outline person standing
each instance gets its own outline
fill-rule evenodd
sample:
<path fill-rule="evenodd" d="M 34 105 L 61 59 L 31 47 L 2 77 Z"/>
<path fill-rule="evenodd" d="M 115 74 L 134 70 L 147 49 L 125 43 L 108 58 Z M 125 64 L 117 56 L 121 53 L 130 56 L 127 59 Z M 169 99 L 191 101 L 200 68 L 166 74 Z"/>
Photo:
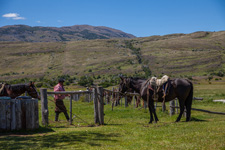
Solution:
<path fill-rule="evenodd" d="M 68 122 L 69 120 L 69 118 L 66 107 L 65 106 L 63 100 L 67 95 L 56 94 L 54 95 L 55 107 L 55 121 L 58 121 L 59 114 L 62 112 L 63 112 Z M 60 79 L 59 78 L 58 83 L 54 88 L 54 92 L 61 91 L 65 91 L 63 84 L 64 83 L 64 79 Z"/>

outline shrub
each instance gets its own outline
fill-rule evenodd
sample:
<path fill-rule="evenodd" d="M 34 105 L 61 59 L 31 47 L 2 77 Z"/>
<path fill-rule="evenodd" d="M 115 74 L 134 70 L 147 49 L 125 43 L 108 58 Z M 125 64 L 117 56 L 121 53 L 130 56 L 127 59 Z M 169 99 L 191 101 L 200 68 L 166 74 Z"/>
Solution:
<path fill-rule="evenodd" d="M 113 86 L 113 83 L 107 80 L 104 81 L 99 84 L 99 85 L 103 87 L 104 88 L 106 88 L 110 86 Z"/>
<path fill-rule="evenodd" d="M 87 76 L 81 76 L 78 82 L 79 85 L 84 86 L 88 86 L 93 85 L 93 79 L 91 77 Z"/>
<path fill-rule="evenodd" d="M 35 84 L 37 88 L 39 88 L 43 86 L 43 84 L 44 83 L 40 82 Z"/>
<path fill-rule="evenodd" d="M 224 72 L 222 71 L 220 71 L 216 73 L 217 76 L 222 77 L 224 76 Z"/>

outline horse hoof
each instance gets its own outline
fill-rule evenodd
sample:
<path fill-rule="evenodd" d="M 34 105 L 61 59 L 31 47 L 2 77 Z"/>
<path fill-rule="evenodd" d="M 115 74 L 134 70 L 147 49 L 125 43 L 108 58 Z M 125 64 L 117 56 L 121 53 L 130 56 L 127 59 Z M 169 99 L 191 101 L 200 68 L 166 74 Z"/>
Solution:
<path fill-rule="evenodd" d="M 152 124 L 152 121 L 150 121 L 149 124 Z"/>

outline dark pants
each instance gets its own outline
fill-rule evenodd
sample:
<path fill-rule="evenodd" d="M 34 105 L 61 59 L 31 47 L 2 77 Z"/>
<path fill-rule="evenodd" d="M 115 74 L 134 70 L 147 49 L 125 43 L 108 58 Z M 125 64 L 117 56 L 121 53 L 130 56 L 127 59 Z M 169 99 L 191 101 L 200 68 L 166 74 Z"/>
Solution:
<path fill-rule="evenodd" d="M 55 109 L 55 113 L 56 113 L 55 117 L 55 121 L 58 121 L 58 117 L 61 112 L 63 112 L 67 120 L 69 121 L 69 117 L 67 111 L 67 110 L 63 102 L 63 100 L 59 99 L 55 99 L 55 106 L 56 104 Z"/>

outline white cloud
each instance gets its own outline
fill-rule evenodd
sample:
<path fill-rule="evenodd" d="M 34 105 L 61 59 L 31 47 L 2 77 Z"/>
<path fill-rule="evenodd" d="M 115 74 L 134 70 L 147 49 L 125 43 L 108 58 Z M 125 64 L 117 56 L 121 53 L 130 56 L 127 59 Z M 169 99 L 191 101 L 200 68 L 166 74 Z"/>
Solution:
<path fill-rule="evenodd" d="M 11 19 L 15 20 L 25 20 L 25 18 L 23 17 L 15 17 Z"/>
<path fill-rule="evenodd" d="M 36 21 L 37 23 L 41 23 L 41 21 Z"/>
<path fill-rule="evenodd" d="M 9 14 L 5 14 L 1 17 L 11 18 L 18 17 L 20 15 L 16 13 L 7 13 Z"/>
<path fill-rule="evenodd" d="M 21 17 L 18 13 L 10 13 L 2 15 L 2 17 L 15 20 L 25 20 L 26 18 L 25 17 Z"/>

